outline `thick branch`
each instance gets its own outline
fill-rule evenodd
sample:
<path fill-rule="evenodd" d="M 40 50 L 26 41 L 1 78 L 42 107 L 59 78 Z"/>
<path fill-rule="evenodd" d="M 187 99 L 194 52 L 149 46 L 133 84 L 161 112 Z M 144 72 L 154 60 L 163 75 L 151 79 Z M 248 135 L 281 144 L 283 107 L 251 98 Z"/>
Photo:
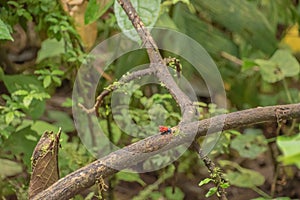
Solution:
<path fill-rule="evenodd" d="M 197 137 L 204 136 L 210 128 L 210 134 L 214 130 L 218 131 L 221 127 L 225 130 L 261 123 L 273 121 L 277 121 L 300 118 L 300 103 L 297 104 L 283 105 L 260 108 L 256 108 L 235 112 L 228 114 L 221 115 L 207 119 L 182 125 L 180 130 L 186 134 L 176 136 L 173 134 L 164 135 L 158 134 L 139 141 L 112 153 L 105 157 L 95 161 L 92 163 L 72 173 L 61 179 L 44 191 L 35 196 L 33 199 L 51 199 L 55 200 L 72 198 L 76 194 L 93 185 L 97 179 L 102 176 L 104 178 L 112 174 L 117 172 L 117 171 L 108 167 L 114 165 L 125 169 L 148 158 L 150 156 L 183 144 L 194 136 L 193 132 L 197 130 Z M 219 123 L 225 119 L 225 124 Z"/>
<path fill-rule="evenodd" d="M 182 112 L 182 122 L 192 121 L 195 115 L 196 111 L 191 101 L 188 96 L 187 97 L 178 86 L 169 72 L 167 67 L 163 60 L 162 56 L 161 56 L 156 43 L 155 42 L 148 29 L 144 25 L 136 11 L 129 0 L 117 0 L 122 7 L 126 13 L 139 35 L 144 45 L 146 46 L 148 55 L 151 63 L 150 68 L 155 68 L 157 78 L 162 82 L 176 101 L 180 107 Z"/>

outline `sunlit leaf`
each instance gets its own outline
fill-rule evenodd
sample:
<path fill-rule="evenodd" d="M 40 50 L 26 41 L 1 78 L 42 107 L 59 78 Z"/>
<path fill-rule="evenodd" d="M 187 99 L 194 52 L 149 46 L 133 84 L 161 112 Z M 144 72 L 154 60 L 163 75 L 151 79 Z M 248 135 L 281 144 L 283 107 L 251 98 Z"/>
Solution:
<path fill-rule="evenodd" d="M 6 24 L 0 19 L 0 41 L 1 39 L 4 40 L 9 40 L 13 41 L 14 39 L 12 37 Z"/>
<path fill-rule="evenodd" d="M 285 165 L 290 165 L 295 164 L 300 170 L 300 147 L 299 149 L 300 141 L 300 134 L 298 134 L 294 136 L 281 136 L 277 137 L 277 144 L 281 151 L 282 151 L 283 155 L 278 158 L 280 162 L 281 160 Z"/>

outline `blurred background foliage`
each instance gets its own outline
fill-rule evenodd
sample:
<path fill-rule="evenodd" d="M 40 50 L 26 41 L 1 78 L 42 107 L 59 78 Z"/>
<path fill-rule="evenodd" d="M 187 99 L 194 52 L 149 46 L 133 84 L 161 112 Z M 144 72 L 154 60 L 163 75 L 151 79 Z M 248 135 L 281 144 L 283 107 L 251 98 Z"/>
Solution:
<path fill-rule="evenodd" d="M 81 143 L 72 120 L 71 99 L 73 83 L 80 65 L 86 63 L 89 51 L 102 41 L 120 32 L 132 28 L 127 18 L 114 0 L 66 1 L 38 0 L 34 1 L 26 0 L 10 1 L 0 0 L 0 113 L 0 196 L 4 199 L 26 199 L 31 169 L 30 159 L 33 150 L 40 136 L 47 130 L 56 132 L 60 126 L 63 130 L 59 160 L 61 177 L 89 163 L 94 159 Z M 221 113 L 261 106 L 295 103 L 300 102 L 299 65 L 300 39 L 299 35 L 300 5 L 298 0 L 146 0 L 134 0 L 134 4 L 146 25 L 173 29 L 188 35 L 203 46 L 216 63 L 223 79 L 227 95 L 227 111 L 212 104 L 205 83 L 188 62 L 180 58 L 183 69 L 183 76 L 189 81 L 196 92 L 201 119 Z M 210 155 L 224 170 L 231 185 L 227 190 L 229 199 L 267 199 L 271 197 L 283 197 L 280 199 L 291 199 L 300 198 L 300 175 L 299 122 L 294 120 L 264 124 L 237 130 L 224 131 L 217 145 Z M 108 179 L 109 190 L 103 194 L 94 187 L 77 196 L 73 199 L 91 199 L 103 196 L 108 199 L 204 199 L 205 194 L 210 199 L 217 199 L 209 178 L 198 187 L 199 182 L 209 176 L 202 163 L 193 152 L 187 151 L 181 158 L 167 168 L 154 172 L 142 174 L 119 173 Z M 158 111 L 161 116 L 166 117 L 168 126 L 175 126 L 180 119 L 180 112 L 171 97 L 162 86 L 150 85 L 137 89 L 132 96 L 130 114 L 136 123 L 147 128 L 142 134 L 156 134 L 158 130 L 155 123 L 150 122 Z M 146 52 L 141 50 L 120 57 L 107 69 L 99 83 L 99 92 L 136 66 L 149 62 Z M 103 106 L 99 108 L 100 112 L 99 123 L 112 141 L 120 147 L 138 140 L 128 136 L 119 129 L 112 117 L 109 99 L 105 99 Z M 147 164 L 162 165 L 166 160 L 154 157 Z M 138 38 L 133 31 L 127 36 L 133 39 Z M 162 51 L 163 56 L 167 57 L 172 54 Z"/>

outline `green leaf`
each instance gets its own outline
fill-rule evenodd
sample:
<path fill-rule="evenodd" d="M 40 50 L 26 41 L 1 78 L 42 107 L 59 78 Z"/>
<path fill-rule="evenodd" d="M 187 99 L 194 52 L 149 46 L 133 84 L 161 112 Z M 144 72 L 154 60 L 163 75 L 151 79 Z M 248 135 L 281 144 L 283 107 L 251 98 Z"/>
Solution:
<path fill-rule="evenodd" d="M 285 50 L 280 50 L 280 49 L 276 51 L 270 60 L 275 63 L 280 69 L 284 76 L 285 77 L 290 77 L 295 76 L 299 74 L 300 68 L 299 64 L 295 57 L 289 51 Z"/>
<path fill-rule="evenodd" d="M 207 193 L 206 193 L 205 197 L 210 197 L 217 192 L 217 187 L 212 187 L 212 189 L 211 187 Z"/>
<path fill-rule="evenodd" d="M 122 172 L 118 172 L 116 175 L 117 179 L 120 180 L 126 181 L 129 182 L 138 182 L 141 186 L 145 186 L 147 184 L 140 178 L 139 174 L 135 173 L 126 172 L 120 171 Z"/>
<path fill-rule="evenodd" d="M 300 170 L 300 147 L 299 149 L 300 143 L 300 134 L 298 134 L 294 136 L 281 136 L 277 137 L 277 141 L 276 141 L 279 148 L 282 151 L 283 155 L 278 157 L 278 160 L 282 162 L 287 165 L 291 165 L 295 164 Z"/>
<path fill-rule="evenodd" d="M 5 116 L 5 120 L 6 124 L 9 124 L 13 121 L 14 117 L 14 112 L 8 112 Z"/>
<path fill-rule="evenodd" d="M 87 24 L 91 23 L 95 21 L 105 13 L 112 5 L 114 1 L 114 0 L 105 1 L 101 0 L 91 0 L 89 1 L 88 2 L 87 9 L 86 9 L 84 17 L 84 23 Z"/>
<path fill-rule="evenodd" d="M 161 0 L 132 0 L 131 2 L 133 6 L 139 15 L 142 21 L 146 27 L 153 27 L 158 17 L 160 9 L 160 4 Z M 116 17 L 118 25 L 126 36 L 134 41 L 140 41 L 139 37 L 134 28 L 131 22 L 122 8 L 119 4 L 117 0 L 115 0 L 114 6 L 114 10 Z"/>
<path fill-rule="evenodd" d="M 42 42 L 41 48 L 38 53 L 37 59 L 37 63 L 38 63 L 44 59 L 53 57 L 58 56 L 64 53 L 65 51 L 64 45 L 64 41 L 62 40 L 58 41 L 55 39 L 46 39 L 46 40 Z"/>
<path fill-rule="evenodd" d="M 62 81 L 61 79 L 55 76 L 53 76 L 52 79 L 59 87 L 61 85 Z"/>
<path fill-rule="evenodd" d="M 254 159 L 255 158 L 262 153 L 267 150 L 267 143 L 265 138 L 261 132 L 260 130 L 254 129 L 246 129 L 244 133 L 244 134 L 236 136 L 232 141 L 231 144 L 231 148 L 235 149 L 242 157 Z"/>
<path fill-rule="evenodd" d="M 26 90 L 18 90 L 14 92 L 13 91 L 12 95 L 18 95 L 23 96 L 24 95 L 28 95 L 29 92 Z"/>
<path fill-rule="evenodd" d="M 200 186 L 204 185 L 210 182 L 211 181 L 213 180 L 210 178 L 205 178 L 204 180 L 200 181 L 201 182 L 197 185 Z"/>
<path fill-rule="evenodd" d="M 244 168 L 240 168 L 239 171 L 235 171 L 237 172 L 229 171 L 230 172 L 226 173 L 226 177 L 229 181 L 231 185 L 235 185 L 235 186 L 247 188 L 251 188 L 262 185 L 264 183 L 265 179 L 261 174 L 253 170 L 246 169 Z"/>
<path fill-rule="evenodd" d="M 1 39 L 4 40 L 9 40 L 14 41 L 14 39 L 12 37 L 6 24 L 0 19 L 0 41 Z"/>
<path fill-rule="evenodd" d="M 177 27 L 183 32 L 201 44 L 207 51 L 215 56 L 219 56 L 222 51 L 227 52 L 232 55 L 237 55 L 238 51 L 237 47 L 229 37 L 216 28 L 199 19 L 200 18 L 189 12 L 188 8 L 185 5 L 179 4 L 174 7 L 172 15 L 174 22 Z M 171 42 L 179 43 L 178 48 L 182 48 L 182 44 L 177 40 Z"/>
<path fill-rule="evenodd" d="M 71 132 L 75 130 L 74 123 L 73 121 L 67 113 L 60 111 L 49 110 L 47 113 L 50 120 L 55 122 L 53 124 L 57 126 L 62 128 L 62 131 L 69 132 Z"/>
<path fill-rule="evenodd" d="M 48 123 L 44 121 L 40 121 L 38 120 L 31 126 L 31 130 L 35 131 L 36 132 L 41 135 L 45 132 L 45 130 L 49 131 L 58 132 L 59 129 L 60 128 L 52 124 Z"/>
<path fill-rule="evenodd" d="M 31 95 L 27 95 L 29 96 L 25 96 L 23 100 L 23 103 L 26 108 L 28 108 L 31 103 L 33 99 L 33 96 Z"/>
<path fill-rule="evenodd" d="M 192 2 L 199 11 L 204 13 L 202 15 L 208 14 L 212 21 L 219 24 L 229 30 L 240 35 L 247 41 L 255 48 L 259 49 L 268 54 L 273 53 L 277 47 L 277 41 L 275 35 L 275 27 L 272 27 L 266 18 L 258 8 L 254 5 L 248 1 L 232 0 L 223 0 L 203 1 L 193 0 Z"/>
<path fill-rule="evenodd" d="M 268 60 L 256 59 L 254 62 L 258 64 L 260 68 L 260 72 L 264 80 L 270 83 L 273 83 L 281 80 L 285 77 L 289 77 L 298 75 L 300 70 L 300 67 L 298 62 L 294 56 L 289 52 L 285 50 L 277 50 L 272 57 Z"/>
<path fill-rule="evenodd" d="M 11 177 L 9 176 L 14 176 L 22 172 L 23 171 L 22 167 L 19 163 L 6 159 L 4 159 L 0 158 L 0 169 L 1 167 L 0 173 L 0 177 L 2 178 Z"/>
<path fill-rule="evenodd" d="M 46 88 L 50 86 L 51 82 L 51 76 L 45 76 L 44 81 L 43 79 L 43 84 L 44 88 Z"/>
<path fill-rule="evenodd" d="M 31 156 L 34 148 L 36 144 L 36 141 L 30 140 L 26 138 L 29 136 L 33 137 L 38 139 L 38 135 L 28 127 L 23 129 L 19 131 L 12 133 L 8 139 L 4 141 L 5 142 L 1 145 L 0 152 L 1 155 L 5 155 L 8 154 L 3 152 L 11 152 L 11 158 L 16 159 L 15 157 L 19 157 L 26 165 L 28 170 L 29 169 L 31 168 Z"/>
<path fill-rule="evenodd" d="M 53 75 L 60 76 L 64 75 L 64 71 L 60 70 L 54 70 L 50 73 Z"/>
<path fill-rule="evenodd" d="M 175 187 L 175 191 L 173 193 L 173 187 L 166 187 L 164 192 L 166 197 L 166 199 L 179 200 L 180 200 L 184 199 L 184 195 L 185 196 L 183 192 L 177 187 Z"/>

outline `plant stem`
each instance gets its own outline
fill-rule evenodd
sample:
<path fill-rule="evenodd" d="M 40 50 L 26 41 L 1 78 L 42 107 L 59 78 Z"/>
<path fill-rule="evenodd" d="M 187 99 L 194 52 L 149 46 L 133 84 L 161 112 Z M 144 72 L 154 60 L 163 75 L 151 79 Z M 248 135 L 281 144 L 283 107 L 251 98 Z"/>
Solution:
<path fill-rule="evenodd" d="M 262 190 L 257 187 L 252 187 L 254 188 L 250 188 L 253 190 L 258 193 L 258 194 L 262 196 L 266 199 L 271 199 L 273 198 Z"/>

